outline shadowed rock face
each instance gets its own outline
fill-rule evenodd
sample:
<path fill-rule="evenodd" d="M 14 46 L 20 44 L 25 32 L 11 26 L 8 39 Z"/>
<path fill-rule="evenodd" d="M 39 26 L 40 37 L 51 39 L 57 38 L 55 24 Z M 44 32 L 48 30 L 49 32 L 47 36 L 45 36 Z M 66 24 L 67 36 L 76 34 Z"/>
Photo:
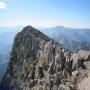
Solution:
<path fill-rule="evenodd" d="M 63 48 L 63 46 L 59 44 L 42 33 L 31 26 L 26 26 L 22 31 L 17 34 L 14 40 L 14 41 L 11 54 L 10 57 L 10 63 L 9 63 L 7 71 L 1 83 L 1 87 L 4 87 L 15 88 L 18 90 L 76 90 L 76 82 L 74 78 L 76 78 L 76 73 L 73 73 L 73 77 L 72 74 L 72 66 L 74 58 L 72 61 L 70 60 L 71 56 L 71 54 L 67 49 Z"/>

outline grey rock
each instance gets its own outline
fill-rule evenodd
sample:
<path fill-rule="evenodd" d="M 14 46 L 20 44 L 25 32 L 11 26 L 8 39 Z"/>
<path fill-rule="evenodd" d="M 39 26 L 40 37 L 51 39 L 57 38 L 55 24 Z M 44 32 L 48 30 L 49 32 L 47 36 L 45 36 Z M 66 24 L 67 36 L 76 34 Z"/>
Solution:
<path fill-rule="evenodd" d="M 10 57 L 10 60 L 7 71 L 3 78 L 1 82 L 1 87 L 9 87 L 9 88 L 13 87 L 17 89 L 18 90 L 77 90 L 76 87 L 79 83 L 77 78 L 81 76 L 81 72 L 80 71 L 80 75 L 77 76 L 77 72 L 76 74 L 75 71 L 78 72 L 79 68 L 80 70 L 79 65 L 80 67 L 83 60 L 82 60 L 83 58 L 86 62 L 90 60 L 90 53 L 84 52 L 79 52 L 78 54 L 74 54 L 72 55 L 70 51 L 65 48 L 60 44 L 56 42 L 36 29 L 31 26 L 26 26 L 22 31 L 17 34 L 14 40 Z M 87 66 L 90 66 L 88 65 L 90 64 L 86 63 Z M 78 62 L 79 60 L 80 62 L 80 63 Z M 76 70 L 73 70 L 74 69 Z"/>

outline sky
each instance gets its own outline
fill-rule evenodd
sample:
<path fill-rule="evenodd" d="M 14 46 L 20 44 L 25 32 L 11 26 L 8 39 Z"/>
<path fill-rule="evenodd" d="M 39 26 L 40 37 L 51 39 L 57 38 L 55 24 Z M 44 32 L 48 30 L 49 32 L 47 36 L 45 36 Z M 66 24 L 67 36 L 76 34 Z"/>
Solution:
<path fill-rule="evenodd" d="M 90 0 L 0 0 L 0 26 L 12 26 L 29 25 L 41 27 L 45 27 L 58 26 L 62 26 L 76 28 L 90 28 Z"/>

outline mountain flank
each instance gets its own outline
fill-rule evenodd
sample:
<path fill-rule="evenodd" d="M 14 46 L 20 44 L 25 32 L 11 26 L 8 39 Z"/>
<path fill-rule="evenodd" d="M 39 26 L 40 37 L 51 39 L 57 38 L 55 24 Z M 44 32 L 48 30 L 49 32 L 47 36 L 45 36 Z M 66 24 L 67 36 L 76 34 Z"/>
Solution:
<path fill-rule="evenodd" d="M 90 52 L 88 52 L 82 51 L 76 54 L 72 54 L 69 50 L 65 48 L 60 44 L 56 42 L 36 29 L 31 26 L 26 26 L 22 31 L 17 34 L 14 40 L 10 57 L 10 60 L 7 71 L 4 76 L 1 82 L 1 86 L 0 84 L 1 89 L 4 88 L 16 89 L 17 90 L 84 90 L 84 87 L 83 89 L 81 88 L 82 86 L 81 81 L 85 79 L 87 79 L 87 77 L 89 77 L 88 73 L 89 69 L 90 57 Z M 84 77 L 84 78 L 82 77 L 83 75 Z"/>

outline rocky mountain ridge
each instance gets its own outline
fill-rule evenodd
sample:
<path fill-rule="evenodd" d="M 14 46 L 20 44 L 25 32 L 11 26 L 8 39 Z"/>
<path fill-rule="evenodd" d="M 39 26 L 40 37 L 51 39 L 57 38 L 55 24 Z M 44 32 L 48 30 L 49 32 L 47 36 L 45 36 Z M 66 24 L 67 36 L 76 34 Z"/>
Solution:
<path fill-rule="evenodd" d="M 81 50 L 89 51 L 90 49 L 90 38 L 89 40 L 90 36 L 90 29 L 76 29 L 68 28 L 60 26 L 55 26 L 57 27 L 46 28 L 48 29 L 43 28 L 39 28 L 37 27 L 39 31 L 43 32 L 45 34 L 57 42 L 61 44 L 66 48 L 68 49 L 73 53 L 75 53 Z M 22 27 L 23 26 L 20 26 L 16 27 L 0 27 L 0 44 L 1 42 L 0 51 L 0 67 L 3 67 L 5 68 L 0 68 L 0 82 L 3 76 L 6 71 L 7 67 L 5 67 L 4 66 L 4 65 L 7 66 L 9 61 L 9 58 L 13 42 L 14 38 L 17 33 L 21 31 Z"/>
<path fill-rule="evenodd" d="M 31 26 L 26 26 L 22 31 L 17 34 L 14 40 L 14 41 L 11 54 L 10 57 L 10 62 L 7 71 L 2 80 L 1 84 L 1 88 L 5 87 L 12 88 L 19 90 L 78 90 L 79 87 L 79 90 L 84 90 L 80 88 L 82 87 L 80 83 L 81 79 L 82 79 L 82 75 L 86 77 L 85 75 L 89 76 L 88 75 L 87 71 L 89 71 L 89 65 L 90 56 L 90 52 L 86 52 L 84 51 L 80 52 L 77 54 L 73 54 L 68 50 L 65 48 L 60 44 L 51 39 L 47 36 L 42 33 Z M 86 74 L 81 74 L 84 73 Z M 79 79 L 77 79 L 78 77 Z"/>

